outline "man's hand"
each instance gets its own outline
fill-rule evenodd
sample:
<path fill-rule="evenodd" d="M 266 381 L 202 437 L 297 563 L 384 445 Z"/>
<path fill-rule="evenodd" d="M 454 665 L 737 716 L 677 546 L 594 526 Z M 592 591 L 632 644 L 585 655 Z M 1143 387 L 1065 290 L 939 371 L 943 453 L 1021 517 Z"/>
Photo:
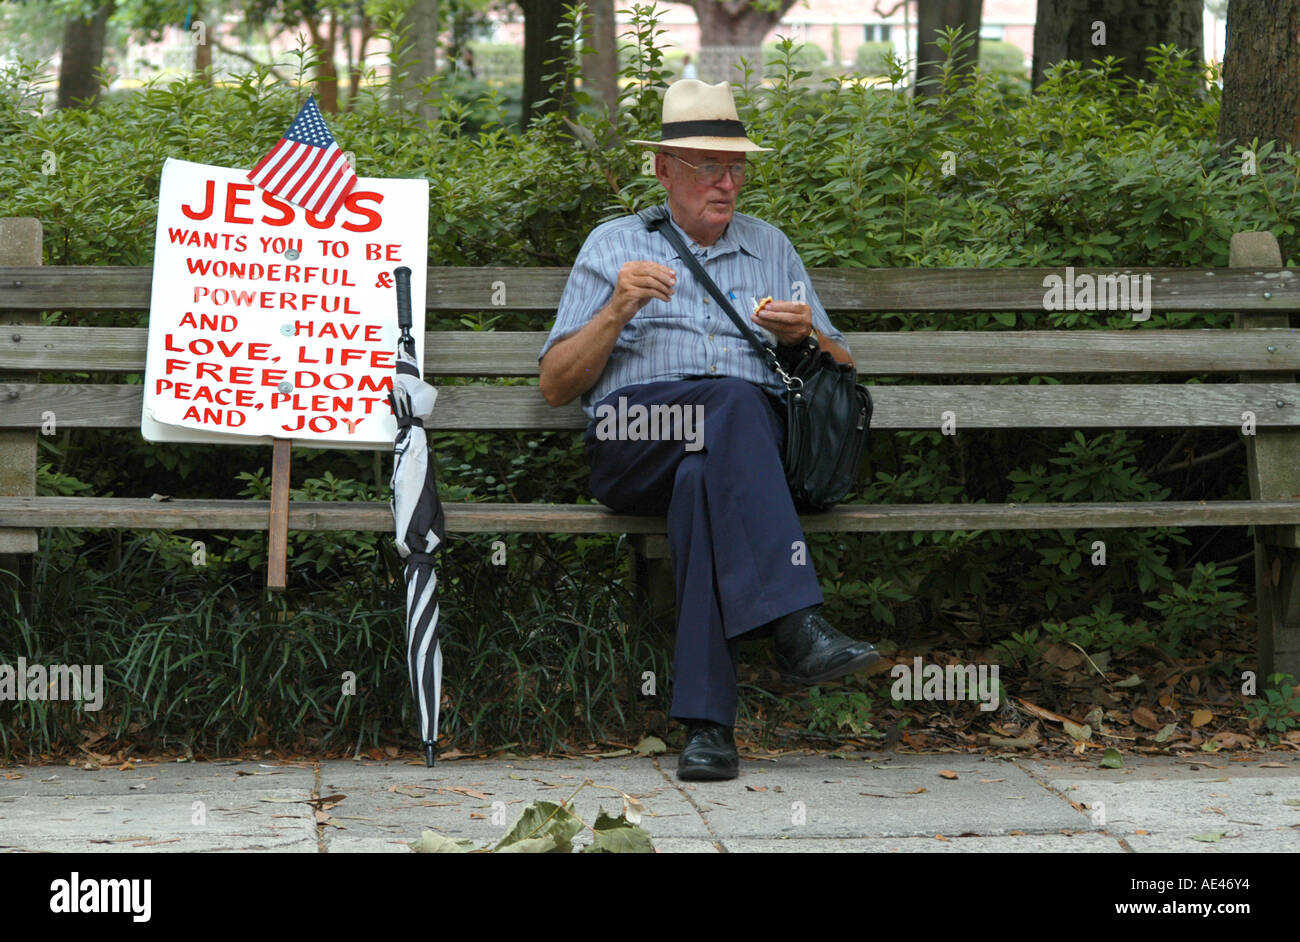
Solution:
<path fill-rule="evenodd" d="M 753 322 L 773 333 L 783 345 L 792 346 L 801 342 L 808 337 L 812 328 L 811 307 L 806 303 L 774 300 L 769 303 L 757 314 L 750 316 Z"/>
<path fill-rule="evenodd" d="M 671 300 L 675 288 L 676 274 L 673 269 L 651 261 L 634 261 L 623 264 L 619 272 L 614 292 L 608 305 L 625 326 L 649 301 L 656 299 L 667 302 Z"/>

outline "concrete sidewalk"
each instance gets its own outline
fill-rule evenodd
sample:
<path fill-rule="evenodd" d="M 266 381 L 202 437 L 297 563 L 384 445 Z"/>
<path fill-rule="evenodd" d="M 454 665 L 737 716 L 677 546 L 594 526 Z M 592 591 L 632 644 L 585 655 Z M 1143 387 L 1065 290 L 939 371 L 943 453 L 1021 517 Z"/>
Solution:
<path fill-rule="evenodd" d="M 682 783 L 674 778 L 676 755 L 602 759 L 507 759 L 442 761 L 431 771 L 411 760 L 374 761 L 142 763 L 129 770 L 45 766 L 0 768 L 0 851 L 257 851 L 315 853 L 402 852 L 427 829 L 487 846 L 501 837 L 530 801 L 562 801 L 588 778 L 636 797 L 645 808 L 642 823 L 661 852 L 1272 852 L 1300 850 L 1300 760 L 1288 755 L 1254 756 L 1246 763 L 1228 757 L 1127 759 L 1124 770 L 1098 769 L 1095 756 L 1086 763 L 1011 760 L 975 755 L 915 755 L 878 752 L 839 757 L 808 755 L 743 761 L 740 779 L 721 783 Z M 576 797 L 576 812 L 590 825 L 599 806 L 618 815 L 623 801 L 616 791 L 587 787 Z"/>

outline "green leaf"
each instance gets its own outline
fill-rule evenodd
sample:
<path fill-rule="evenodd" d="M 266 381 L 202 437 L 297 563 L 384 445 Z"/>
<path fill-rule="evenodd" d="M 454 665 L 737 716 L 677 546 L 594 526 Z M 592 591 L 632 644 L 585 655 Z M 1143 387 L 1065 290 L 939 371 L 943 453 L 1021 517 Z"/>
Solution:
<path fill-rule="evenodd" d="M 1222 840 L 1227 832 L 1208 832 L 1191 836 L 1192 840 L 1204 842 L 1212 842 L 1216 843 Z"/>
<path fill-rule="evenodd" d="M 477 845 L 472 841 L 466 839 L 456 840 L 429 830 L 424 830 L 420 839 L 408 844 L 412 851 L 416 853 L 464 853 L 478 849 Z"/>
<path fill-rule="evenodd" d="M 1113 747 L 1109 747 L 1105 749 L 1100 765 L 1100 767 L 1118 769 L 1123 767 L 1123 757 L 1119 750 Z"/>
<path fill-rule="evenodd" d="M 645 736 L 635 745 L 635 750 L 638 754 L 645 755 L 654 755 L 666 752 L 667 748 L 665 743 L 659 738 L 655 736 Z"/>
<path fill-rule="evenodd" d="M 495 847 L 495 851 L 503 851 L 514 844 L 541 839 L 550 840 L 550 848 L 542 848 L 534 843 L 513 852 L 571 852 L 572 838 L 583 829 L 583 822 L 567 808 L 548 801 L 537 801 L 525 808 L 514 825 Z"/>
<path fill-rule="evenodd" d="M 544 837 L 529 838 L 517 841 L 506 846 L 499 846 L 495 850 L 499 853 L 550 853 L 559 851 L 554 838 L 548 836 Z M 565 852 L 569 852 L 567 847 Z"/>
<path fill-rule="evenodd" d="M 593 843 L 584 849 L 583 853 L 653 853 L 654 849 L 650 835 L 643 829 L 628 822 L 623 815 L 614 817 L 601 810 L 593 827 Z"/>

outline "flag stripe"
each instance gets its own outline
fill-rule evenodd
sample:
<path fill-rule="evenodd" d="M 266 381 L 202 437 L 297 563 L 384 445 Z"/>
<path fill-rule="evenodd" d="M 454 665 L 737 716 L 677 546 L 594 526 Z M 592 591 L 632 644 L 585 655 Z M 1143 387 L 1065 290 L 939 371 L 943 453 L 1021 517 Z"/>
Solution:
<path fill-rule="evenodd" d="M 250 179 L 257 176 L 260 172 L 286 145 L 290 143 L 286 138 L 282 138 L 259 162 L 250 173 Z"/>
<path fill-rule="evenodd" d="M 298 180 L 288 190 L 280 193 L 285 199 L 293 201 L 297 193 L 304 183 L 312 177 L 317 166 L 325 156 L 325 150 L 321 148 L 313 148 L 314 154 L 311 163 L 302 171 Z"/>
<path fill-rule="evenodd" d="M 321 219 L 328 218 L 332 215 L 339 202 L 346 193 L 346 173 L 348 166 L 345 160 L 318 199 L 319 209 L 315 212 Z"/>
<path fill-rule="evenodd" d="M 264 187 L 273 191 L 277 188 L 275 181 L 285 166 L 291 162 L 295 154 L 306 146 L 295 142 L 290 142 L 290 146 L 283 150 L 279 158 L 264 170 L 261 177 L 265 182 Z"/>
<path fill-rule="evenodd" d="M 327 202 L 341 172 L 341 168 L 333 167 L 329 174 L 322 174 L 321 180 L 323 184 L 316 192 L 314 197 L 309 202 L 309 207 L 312 212 L 321 215 L 320 210 Z"/>
<path fill-rule="evenodd" d="M 336 148 L 327 153 L 328 160 L 325 165 L 318 169 L 314 180 L 310 186 L 296 201 L 301 206 L 310 210 L 314 203 L 313 196 L 328 173 L 332 171 L 336 160 L 341 157 Z"/>
<path fill-rule="evenodd" d="M 308 145 L 295 144 L 293 150 L 270 174 L 270 181 L 266 187 L 274 192 L 281 190 L 288 181 L 292 179 L 300 165 L 309 157 L 315 148 Z"/>
<path fill-rule="evenodd" d="M 266 189 L 275 192 L 281 188 L 292 168 L 298 165 L 298 157 L 307 155 L 312 152 L 312 147 L 307 144 L 294 144 L 277 163 L 266 171 Z"/>

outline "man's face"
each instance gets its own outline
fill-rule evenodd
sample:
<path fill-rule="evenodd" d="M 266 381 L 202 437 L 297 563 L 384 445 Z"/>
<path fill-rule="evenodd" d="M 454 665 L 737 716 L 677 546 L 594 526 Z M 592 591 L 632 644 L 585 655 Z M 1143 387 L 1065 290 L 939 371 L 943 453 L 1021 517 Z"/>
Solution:
<path fill-rule="evenodd" d="M 674 218 L 685 231 L 702 244 L 710 244 L 720 236 L 732 218 L 741 186 L 735 182 L 730 171 L 711 184 L 700 181 L 691 165 L 717 164 L 734 167 L 745 167 L 746 159 L 744 153 L 676 148 L 664 148 L 656 155 L 656 175 L 668 193 L 668 199 Z"/>

